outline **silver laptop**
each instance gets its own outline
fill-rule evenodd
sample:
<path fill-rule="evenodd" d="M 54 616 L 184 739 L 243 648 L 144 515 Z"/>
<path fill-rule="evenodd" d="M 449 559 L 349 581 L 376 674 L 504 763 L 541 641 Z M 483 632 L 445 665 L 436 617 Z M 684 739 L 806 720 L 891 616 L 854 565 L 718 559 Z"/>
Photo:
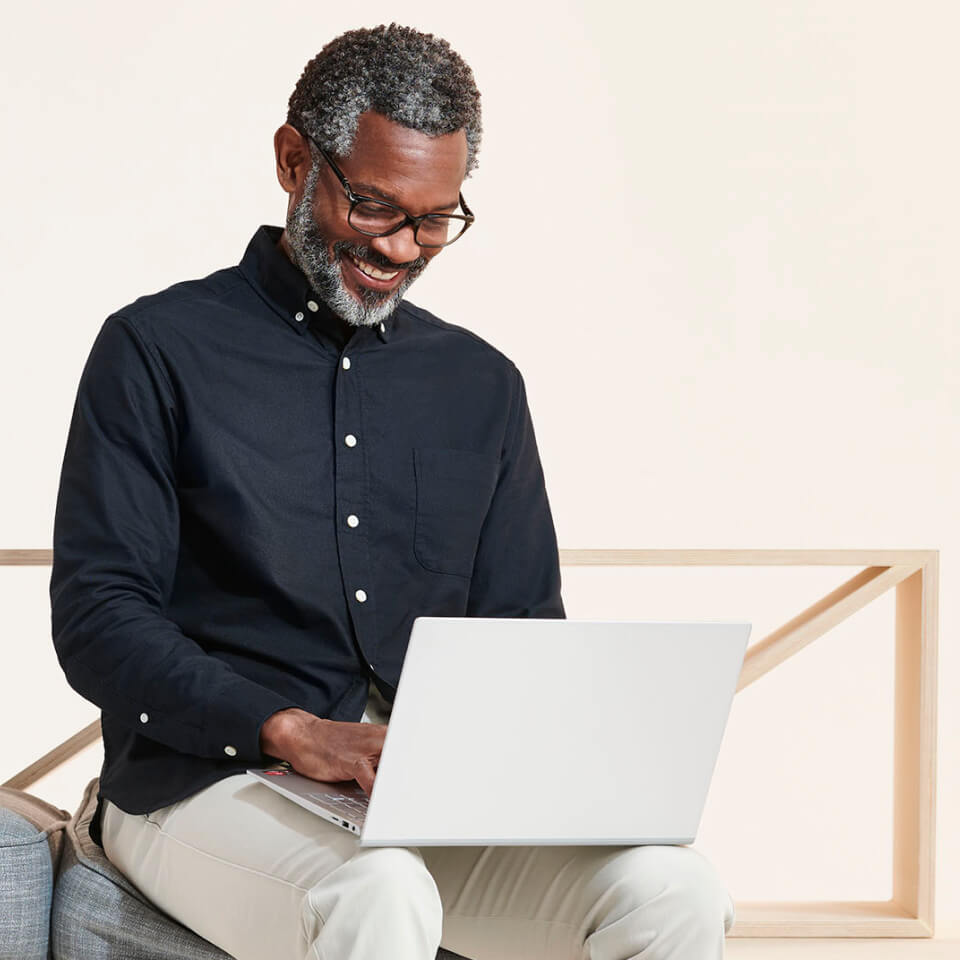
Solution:
<path fill-rule="evenodd" d="M 285 764 L 247 771 L 261 782 L 329 821 L 358 835 L 360 846 L 606 844 L 690 844 L 695 840 L 752 627 L 748 622 L 592 621 L 561 619 L 457 618 L 419 617 L 414 621 L 371 798 L 354 781 L 329 784 L 302 777 Z"/>

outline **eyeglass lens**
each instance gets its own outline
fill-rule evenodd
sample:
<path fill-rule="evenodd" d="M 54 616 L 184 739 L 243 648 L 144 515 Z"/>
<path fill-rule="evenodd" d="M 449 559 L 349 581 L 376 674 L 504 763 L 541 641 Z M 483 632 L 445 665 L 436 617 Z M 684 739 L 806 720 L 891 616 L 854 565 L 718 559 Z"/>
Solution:
<path fill-rule="evenodd" d="M 350 224 L 359 231 L 371 235 L 381 235 L 388 232 L 404 221 L 405 217 L 403 213 L 394 207 L 374 201 L 361 201 L 354 206 L 349 218 Z M 418 224 L 416 238 L 419 243 L 426 245 L 445 245 L 458 238 L 466 227 L 466 222 L 462 219 L 439 214 L 429 216 Z"/>

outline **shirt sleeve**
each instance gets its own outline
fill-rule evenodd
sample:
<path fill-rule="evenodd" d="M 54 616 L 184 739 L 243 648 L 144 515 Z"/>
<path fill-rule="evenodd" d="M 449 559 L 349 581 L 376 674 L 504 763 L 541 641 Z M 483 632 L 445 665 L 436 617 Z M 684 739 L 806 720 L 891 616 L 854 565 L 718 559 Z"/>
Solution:
<path fill-rule="evenodd" d="M 299 705 L 236 672 L 187 636 L 163 612 L 172 590 L 179 548 L 179 514 L 175 470 L 178 439 L 177 405 L 171 382 L 130 319 L 114 314 L 102 325 L 82 373 L 67 438 L 55 514 L 50 590 L 52 633 L 56 653 L 70 685 L 82 696 L 146 736 L 183 753 L 206 757 L 262 759 L 259 741 L 261 725 L 274 711 Z"/>
<path fill-rule="evenodd" d="M 490 506 L 481 531 L 468 600 L 466 615 L 471 617 L 564 618 L 557 540 L 522 374 L 514 367 L 515 377 L 499 475 Z"/>

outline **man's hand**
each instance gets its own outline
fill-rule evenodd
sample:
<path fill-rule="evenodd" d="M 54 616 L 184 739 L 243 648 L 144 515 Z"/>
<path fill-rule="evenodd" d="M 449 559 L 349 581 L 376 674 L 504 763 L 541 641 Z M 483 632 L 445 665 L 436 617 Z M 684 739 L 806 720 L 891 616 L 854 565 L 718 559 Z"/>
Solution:
<path fill-rule="evenodd" d="M 263 752 L 278 759 L 288 761 L 296 772 L 316 780 L 334 782 L 355 779 L 368 796 L 372 793 L 373 785 L 386 732 L 388 726 L 369 723 L 333 721 L 321 718 L 298 708 L 289 708 L 270 715 L 261 728 L 260 745 Z"/>

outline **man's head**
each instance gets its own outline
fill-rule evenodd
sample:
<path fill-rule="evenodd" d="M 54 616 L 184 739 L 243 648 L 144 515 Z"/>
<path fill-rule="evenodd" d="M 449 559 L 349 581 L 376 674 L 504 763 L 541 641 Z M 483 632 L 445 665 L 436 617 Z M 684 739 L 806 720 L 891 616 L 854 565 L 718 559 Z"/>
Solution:
<path fill-rule="evenodd" d="M 388 200 L 415 217 L 430 213 L 458 213 L 459 188 L 475 167 L 481 132 L 479 98 L 471 70 L 443 39 L 393 24 L 347 32 L 329 43 L 307 65 L 289 101 L 287 122 L 274 134 L 278 179 L 289 195 L 286 228 L 281 243 L 324 301 L 343 319 L 354 325 L 376 325 L 393 311 L 407 289 L 442 247 L 419 247 L 411 223 L 389 236 L 371 237 L 358 232 L 347 220 L 350 205 L 344 186 L 318 147 L 324 148 L 356 193 Z M 376 279 L 363 274 L 356 261 L 387 274 L 389 279 Z"/>

